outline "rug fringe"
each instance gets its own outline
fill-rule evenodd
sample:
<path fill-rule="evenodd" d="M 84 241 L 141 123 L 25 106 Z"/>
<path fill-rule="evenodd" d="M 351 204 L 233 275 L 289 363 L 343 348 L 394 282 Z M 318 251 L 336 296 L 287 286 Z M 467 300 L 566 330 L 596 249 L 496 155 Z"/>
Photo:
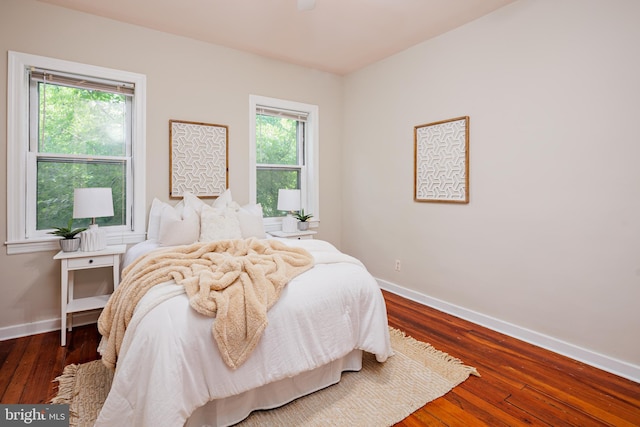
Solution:
<path fill-rule="evenodd" d="M 475 367 L 465 365 L 464 362 L 457 358 L 435 348 L 431 344 L 417 340 L 412 337 L 407 335 L 404 331 L 391 327 L 389 327 L 391 339 L 393 344 L 392 347 L 396 348 L 405 354 L 415 356 L 420 356 L 420 352 L 424 351 L 441 363 L 443 366 L 447 364 L 453 364 L 462 367 L 468 376 L 470 374 L 479 377 L 481 376 Z M 414 358 L 414 360 L 422 362 L 419 357 L 418 358 Z"/>
<path fill-rule="evenodd" d="M 80 416 L 72 409 L 73 400 L 79 394 L 79 390 L 74 391 L 76 384 L 77 375 L 80 368 L 80 364 L 70 364 L 65 367 L 62 374 L 54 379 L 52 382 L 58 382 L 58 394 L 49 402 L 53 404 L 68 404 L 69 406 L 70 426 L 77 426 L 77 422 Z"/>
<path fill-rule="evenodd" d="M 49 402 L 55 404 L 69 404 L 72 402 L 74 395 L 74 389 L 76 377 L 80 364 L 70 364 L 65 367 L 62 374 L 54 379 L 53 382 L 58 382 L 58 394 Z"/>

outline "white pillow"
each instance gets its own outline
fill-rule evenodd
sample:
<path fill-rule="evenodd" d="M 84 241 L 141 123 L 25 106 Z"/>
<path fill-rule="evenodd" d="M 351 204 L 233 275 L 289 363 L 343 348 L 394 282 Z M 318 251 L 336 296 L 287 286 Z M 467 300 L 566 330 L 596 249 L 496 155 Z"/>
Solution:
<path fill-rule="evenodd" d="M 241 207 L 237 212 L 243 239 L 253 237 L 262 239 L 266 237 L 263 221 L 263 213 L 261 204 L 252 204 Z"/>
<path fill-rule="evenodd" d="M 213 201 L 212 206 L 215 208 L 224 208 L 231 204 L 233 202 L 232 198 L 231 191 L 230 189 L 226 189 L 224 193 L 219 196 Z"/>
<path fill-rule="evenodd" d="M 185 206 L 182 210 L 182 214 L 176 209 L 167 204 L 164 205 L 162 211 L 158 236 L 158 240 L 161 245 L 165 246 L 182 245 L 191 244 L 198 241 L 200 230 L 200 219 L 196 211 L 190 206 Z"/>
<path fill-rule="evenodd" d="M 160 224 L 163 210 L 166 207 L 173 209 L 181 216 L 184 205 L 183 201 L 181 201 L 174 207 L 173 207 L 167 203 L 165 203 L 156 198 L 154 198 L 150 209 L 148 226 L 147 233 L 147 240 L 157 240 L 159 235 Z"/>
<path fill-rule="evenodd" d="M 200 213 L 202 208 L 205 204 L 206 203 L 193 194 L 189 192 L 185 192 L 183 196 L 183 199 L 185 206 L 189 206 L 193 208 L 199 215 Z"/>
<path fill-rule="evenodd" d="M 237 212 L 233 207 L 216 208 L 204 205 L 200 213 L 201 226 L 199 240 L 203 242 L 225 239 L 239 239 L 243 237 Z"/>
<path fill-rule="evenodd" d="M 163 202 L 156 198 L 154 198 L 150 210 L 148 223 L 147 236 L 147 240 L 157 240 L 158 236 L 160 224 L 160 219 L 163 206 Z"/>

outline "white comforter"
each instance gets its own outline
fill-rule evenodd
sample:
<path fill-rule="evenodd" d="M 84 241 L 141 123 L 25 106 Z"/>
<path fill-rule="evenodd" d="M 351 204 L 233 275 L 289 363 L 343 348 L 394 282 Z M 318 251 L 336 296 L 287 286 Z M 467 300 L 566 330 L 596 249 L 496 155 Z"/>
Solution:
<path fill-rule="evenodd" d="M 269 323 L 257 347 L 247 361 L 234 372 L 223 362 L 211 333 L 211 322 L 216 320 L 200 315 L 192 309 L 183 290 L 172 281 L 156 286 L 139 303 L 125 336 L 111 390 L 99 415 L 96 426 L 182 426 L 193 411 L 210 400 L 231 396 L 323 365 L 342 357 L 356 348 L 375 354 L 378 361 L 383 362 L 392 354 L 384 300 L 375 280 L 358 260 L 340 253 L 329 243 L 319 240 L 285 240 L 287 244 L 305 247 L 314 257 L 316 264 L 312 269 L 295 278 L 285 287 L 280 299 L 269 311 Z"/>

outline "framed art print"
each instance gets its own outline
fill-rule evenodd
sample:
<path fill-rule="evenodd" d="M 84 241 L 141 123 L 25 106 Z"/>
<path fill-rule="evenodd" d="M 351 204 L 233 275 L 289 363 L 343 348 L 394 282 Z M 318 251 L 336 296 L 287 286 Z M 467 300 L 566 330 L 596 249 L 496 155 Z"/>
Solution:
<path fill-rule="evenodd" d="M 414 200 L 418 202 L 434 202 L 461 203 L 465 204 L 469 202 L 469 117 L 466 116 L 417 126 L 414 127 Z"/>
<path fill-rule="evenodd" d="M 220 195 L 228 188 L 228 126 L 175 120 L 169 120 L 170 142 L 170 198 L 181 198 L 185 192 L 190 192 L 201 198 L 212 198 Z"/>

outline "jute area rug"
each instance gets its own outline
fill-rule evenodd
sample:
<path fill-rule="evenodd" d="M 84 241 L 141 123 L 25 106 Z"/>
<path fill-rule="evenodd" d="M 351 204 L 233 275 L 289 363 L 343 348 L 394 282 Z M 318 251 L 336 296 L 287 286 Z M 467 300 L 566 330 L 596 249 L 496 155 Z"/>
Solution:
<path fill-rule="evenodd" d="M 479 376 L 475 368 L 464 365 L 461 361 L 435 349 L 429 344 L 418 341 L 393 328 L 390 328 L 392 346 L 395 354 L 384 363 L 378 363 L 373 355 L 365 353 L 361 372 L 344 372 L 341 381 L 337 384 L 296 400 L 282 407 L 266 411 L 255 411 L 237 427 L 264 426 L 382 426 L 392 426 L 429 402 L 443 395 L 467 379 L 470 374 Z M 58 394 L 51 403 L 70 403 L 70 426 L 93 426 L 111 385 L 112 374 L 99 360 L 79 365 L 68 365 L 61 376 L 56 379 L 59 383 Z"/>

